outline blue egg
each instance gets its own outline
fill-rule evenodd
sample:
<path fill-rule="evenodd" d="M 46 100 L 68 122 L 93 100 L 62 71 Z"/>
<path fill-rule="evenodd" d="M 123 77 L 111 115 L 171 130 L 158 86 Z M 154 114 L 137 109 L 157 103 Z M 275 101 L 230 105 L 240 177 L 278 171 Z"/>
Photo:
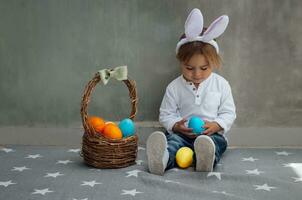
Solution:
<path fill-rule="evenodd" d="M 201 118 L 194 116 L 190 118 L 188 125 L 188 127 L 193 129 L 193 133 L 197 134 L 201 134 L 205 129 L 202 127 L 206 124 L 205 123 Z"/>
<path fill-rule="evenodd" d="M 135 127 L 134 123 L 131 119 L 127 118 L 125 119 L 123 119 L 119 124 L 119 128 L 121 129 L 123 137 L 128 137 L 134 135 L 135 131 Z"/>

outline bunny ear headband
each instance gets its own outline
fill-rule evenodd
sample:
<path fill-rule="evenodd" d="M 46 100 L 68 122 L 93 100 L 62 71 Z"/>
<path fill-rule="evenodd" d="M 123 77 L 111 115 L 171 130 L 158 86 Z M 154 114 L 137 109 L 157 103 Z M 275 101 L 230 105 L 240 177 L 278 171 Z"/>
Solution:
<path fill-rule="evenodd" d="M 208 43 L 215 47 L 217 53 L 219 53 L 219 48 L 217 43 L 214 39 L 219 37 L 225 30 L 228 24 L 229 20 L 228 16 L 227 15 L 223 15 L 218 18 L 213 22 L 211 24 L 203 34 L 204 35 L 198 36 L 202 33 L 203 29 L 203 17 L 201 11 L 196 8 L 191 11 L 185 23 L 185 38 L 181 39 L 177 44 L 176 49 L 176 53 L 177 55 L 179 49 L 183 44 L 195 41 L 199 41 L 203 42 Z"/>

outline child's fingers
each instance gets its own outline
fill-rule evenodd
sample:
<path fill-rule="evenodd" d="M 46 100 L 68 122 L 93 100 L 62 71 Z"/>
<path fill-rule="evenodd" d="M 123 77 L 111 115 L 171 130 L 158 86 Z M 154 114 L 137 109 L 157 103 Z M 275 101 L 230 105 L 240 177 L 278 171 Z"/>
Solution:
<path fill-rule="evenodd" d="M 210 124 L 208 123 L 207 123 L 202 127 L 206 129 L 210 128 Z"/>
<path fill-rule="evenodd" d="M 185 119 L 183 119 L 179 121 L 179 124 L 183 124 L 188 121 Z"/>
<path fill-rule="evenodd" d="M 211 130 L 213 129 L 209 128 L 207 129 L 202 133 L 206 135 L 207 135 L 213 131 Z"/>
<path fill-rule="evenodd" d="M 192 133 L 193 129 L 192 128 L 188 128 L 183 126 L 184 127 L 181 127 L 182 132 L 191 133 Z"/>

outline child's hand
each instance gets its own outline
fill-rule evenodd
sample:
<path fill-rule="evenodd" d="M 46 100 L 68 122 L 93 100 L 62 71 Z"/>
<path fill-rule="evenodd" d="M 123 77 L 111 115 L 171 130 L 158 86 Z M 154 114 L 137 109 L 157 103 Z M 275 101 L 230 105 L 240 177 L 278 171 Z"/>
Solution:
<path fill-rule="evenodd" d="M 195 138 L 198 136 L 192 132 L 194 130 L 191 128 L 189 128 L 185 126 L 185 122 L 187 122 L 187 120 L 186 119 L 182 119 L 182 120 L 175 123 L 172 129 L 173 132 L 180 133 L 190 138 Z"/>
<path fill-rule="evenodd" d="M 206 129 L 203 133 L 203 134 L 208 135 L 212 135 L 212 134 L 217 132 L 223 130 L 221 126 L 216 122 L 210 122 L 205 120 L 205 123 L 204 128 Z"/>

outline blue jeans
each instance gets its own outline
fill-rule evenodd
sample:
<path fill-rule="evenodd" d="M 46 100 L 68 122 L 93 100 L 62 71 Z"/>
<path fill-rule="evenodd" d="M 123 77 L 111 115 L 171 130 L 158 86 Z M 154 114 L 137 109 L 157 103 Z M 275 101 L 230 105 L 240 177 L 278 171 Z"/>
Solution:
<path fill-rule="evenodd" d="M 188 147 L 192 149 L 194 152 L 194 143 L 195 139 L 191 139 L 181 134 L 169 134 L 167 131 L 165 134 L 167 139 L 169 156 L 169 160 L 167 164 L 166 170 L 173 168 L 177 166 L 175 158 L 176 156 L 176 152 L 182 147 Z M 221 134 L 215 133 L 209 136 L 213 141 L 215 145 L 215 154 L 214 167 L 213 165 L 214 168 L 219 161 L 222 155 L 225 151 L 227 147 L 227 142 L 224 137 Z M 195 162 L 195 155 L 194 157 L 194 164 Z"/>

